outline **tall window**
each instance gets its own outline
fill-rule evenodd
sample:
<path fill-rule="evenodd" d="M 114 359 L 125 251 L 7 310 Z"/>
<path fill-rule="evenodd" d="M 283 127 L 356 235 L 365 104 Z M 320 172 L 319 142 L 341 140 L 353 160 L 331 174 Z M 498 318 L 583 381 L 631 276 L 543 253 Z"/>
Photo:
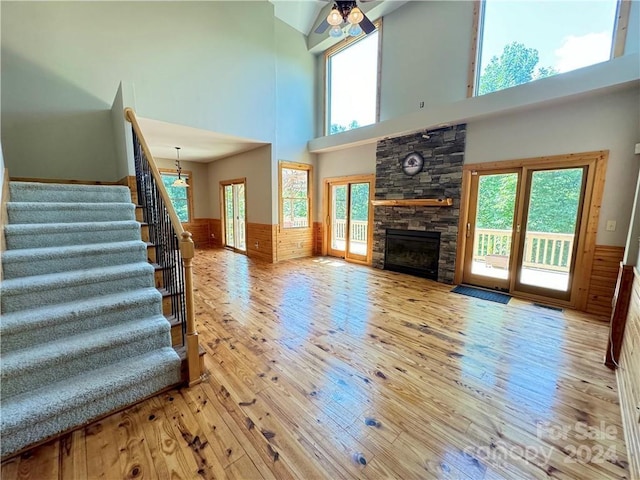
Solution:
<path fill-rule="evenodd" d="M 379 35 L 380 23 L 376 21 L 377 31 L 337 45 L 326 52 L 326 70 L 327 74 L 326 97 L 326 108 L 327 116 L 326 120 L 327 134 L 333 134 L 372 124 L 378 120 L 378 89 Z"/>
<path fill-rule="evenodd" d="M 617 6 L 617 0 L 538 1 L 484 0 L 481 5 L 475 78 L 475 95 L 482 95 L 557 74 L 562 73 L 609 60 L 611 55 Z"/>
<path fill-rule="evenodd" d="M 191 192 L 192 186 L 188 187 L 173 187 L 172 184 L 178 177 L 175 171 L 161 171 L 161 175 L 164 186 L 165 186 L 177 215 L 181 222 L 185 223 L 190 221 L 191 203 Z M 190 178 L 190 172 L 185 172 L 184 169 L 181 173 L 181 178 L 184 178 L 189 185 L 191 185 Z"/>
<path fill-rule="evenodd" d="M 281 197 L 280 208 L 280 220 L 282 228 L 308 228 L 310 225 L 310 199 L 311 195 L 310 188 L 310 183 L 311 165 L 281 162 L 280 167 L 280 193 Z"/>

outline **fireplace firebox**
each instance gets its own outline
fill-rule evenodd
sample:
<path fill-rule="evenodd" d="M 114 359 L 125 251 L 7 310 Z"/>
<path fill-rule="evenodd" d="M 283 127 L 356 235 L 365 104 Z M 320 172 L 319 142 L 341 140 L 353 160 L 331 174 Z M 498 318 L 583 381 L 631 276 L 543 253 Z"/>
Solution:
<path fill-rule="evenodd" d="M 438 281 L 438 271 L 440 240 L 440 233 L 412 230 L 386 229 L 386 235 L 384 269 L 405 273 Z"/>

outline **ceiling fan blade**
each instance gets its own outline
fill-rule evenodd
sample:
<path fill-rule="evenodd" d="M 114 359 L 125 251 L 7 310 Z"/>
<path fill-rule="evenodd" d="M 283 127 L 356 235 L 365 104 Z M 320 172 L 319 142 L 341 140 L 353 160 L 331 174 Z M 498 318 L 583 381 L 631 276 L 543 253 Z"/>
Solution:
<path fill-rule="evenodd" d="M 360 21 L 359 25 L 365 33 L 365 34 L 369 34 L 376 30 L 376 28 L 374 24 L 370 21 L 366 15 L 364 15 L 362 20 Z"/>
<path fill-rule="evenodd" d="M 325 32 L 329 26 L 329 24 L 326 18 L 325 18 L 315 30 L 314 29 L 315 33 L 321 34 Z"/>

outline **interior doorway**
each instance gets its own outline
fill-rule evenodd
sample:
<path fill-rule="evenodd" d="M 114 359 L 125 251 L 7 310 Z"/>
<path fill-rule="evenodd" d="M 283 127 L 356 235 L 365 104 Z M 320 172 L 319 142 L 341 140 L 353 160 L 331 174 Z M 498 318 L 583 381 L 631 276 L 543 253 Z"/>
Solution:
<path fill-rule="evenodd" d="M 246 253 L 246 196 L 245 179 L 236 179 L 227 181 L 220 182 L 221 188 L 221 204 L 224 238 L 224 245 L 227 247 L 239 252 Z"/>
<path fill-rule="evenodd" d="M 371 263 L 372 221 L 372 214 L 371 201 L 373 197 L 374 181 L 373 175 L 334 178 L 325 180 L 326 208 L 326 219 L 325 217 L 327 254 L 333 256 L 360 263 Z"/>
<path fill-rule="evenodd" d="M 592 251 L 595 246 L 595 234 L 597 230 L 598 199 L 602 194 L 606 156 L 585 154 L 581 159 L 579 155 L 465 166 L 466 211 L 462 216 L 462 266 L 457 282 L 505 291 L 516 295 L 572 306 L 577 304 L 591 268 L 585 261 L 584 252 Z"/>

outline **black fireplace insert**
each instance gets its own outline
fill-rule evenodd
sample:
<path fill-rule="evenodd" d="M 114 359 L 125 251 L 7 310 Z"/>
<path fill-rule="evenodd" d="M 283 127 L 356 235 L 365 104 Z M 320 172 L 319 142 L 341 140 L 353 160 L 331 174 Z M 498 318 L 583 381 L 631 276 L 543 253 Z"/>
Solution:
<path fill-rule="evenodd" d="M 440 233 L 415 230 L 386 229 L 386 236 L 384 264 L 385 269 L 435 280 L 438 280 L 438 267 L 440 243 Z"/>

